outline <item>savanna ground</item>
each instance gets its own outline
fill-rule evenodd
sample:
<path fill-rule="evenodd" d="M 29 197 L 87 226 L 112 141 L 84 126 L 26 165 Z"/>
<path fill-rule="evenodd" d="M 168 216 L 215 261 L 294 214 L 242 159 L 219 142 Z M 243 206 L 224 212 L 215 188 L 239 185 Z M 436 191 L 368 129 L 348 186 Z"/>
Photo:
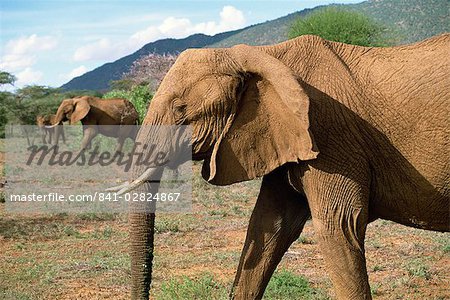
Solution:
<path fill-rule="evenodd" d="M 127 214 L 33 215 L 12 215 L 5 212 L 5 203 L 0 203 L 0 299 L 129 299 L 130 282 Z M 156 252 L 154 262 L 153 299 L 226 299 L 229 288 L 232 282 L 245 236 L 246 226 L 257 195 L 260 182 L 255 181 L 219 188 L 207 184 L 199 177 L 199 166 L 196 164 L 193 182 L 193 212 L 189 214 L 166 213 L 157 215 Z M 387 221 L 379 220 L 369 225 L 366 243 L 367 263 L 374 299 L 449 299 L 450 234 L 431 232 L 409 228 Z M 330 281 L 315 239 L 311 222 L 308 222 L 301 236 L 291 247 L 283 259 L 264 299 L 327 299 L 333 297 Z M 3 166 L 4 153 L 0 153 L 0 161 Z M 4 182 L 3 173 L 0 183 Z"/>

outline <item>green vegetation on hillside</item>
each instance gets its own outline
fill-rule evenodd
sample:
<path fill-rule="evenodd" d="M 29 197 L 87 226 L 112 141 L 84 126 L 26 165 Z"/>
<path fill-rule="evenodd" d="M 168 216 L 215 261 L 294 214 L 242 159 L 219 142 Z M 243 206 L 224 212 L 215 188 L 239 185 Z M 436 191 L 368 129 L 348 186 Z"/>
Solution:
<path fill-rule="evenodd" d="M 304 18 L 299 18 L 294 22 L 289 31 L 288 35 L 290 39 L 303 35 L 311 34 L 319 36 L 328 40 L 349 44 L 363 46 L 387 46 L 386 40 L 383 36 L 383 27 L 379 25 L 363 14 L 357 12 L 335 7 L 328 7 L 323 9 L 315 11 Z"/>
<path fill-rule="evenodd" d="M 393 31 L 398 40 L 397 43 L 402 44 L 417 42 L 438 34 L 450 31 L 450 0 L 378 0 L 376 1 L 366 1 L 358 4 L 348 5 L 348 8 L 361 12 L 372 18 L 376 21 L 390 27 Z"/>
<path fill-rule="evenodd" d="M 304 17 L 322 8 L 322 6 L 293 13 L 277 19 L 250 26 L 240 30 L 218 34 L 212 37 L 201 34 L 193 35 L 184 39 L 165 39 L 150 43 L 139 50 L 114 62 L 105 64 L 94 70 L 74 79 L 61 87 L 68 90 L 90 89 L 104 91 L 109 89 L 109 83 L 113 80 L 119 80 L 123 74 L 129 71 L 134 61 L 150 53 L 167 54 L 177 54 L 188 48 L 217 47 L 230 47 L 237 44 L 264 45 L 278 43 L 288 39 L 287 32 L 298 17 Z M 338 5 L 331 5 L 362 13 L 389 29 L 386 33 L 390 39 L 395 38 L 394 44 L 404 44 L 422 40 L 440 33 L 450 31 L 449 18 L 449 0 L 373 0 L 356 4 Z"/>
<path fill-rule="evenodd" d="M 270 21 L 255 25 L 250 26 L 216 43 L 206 46 L 207 47 L 230 47 L 237 44 L 243 43 L 251 45 L 264 45 L 278 43 L 287 40 L 287 34 L 288 30 L 299 17 L 304 17 L 317 11 L 325 7 L 338 7 L 356 11 L 364 14 L 378 23 L 390 29 L 386 32 L 390 39 L 395 38 L 395 44 L 404 44 L 419 41 L 441 33 L 450 31 L 450 27 L 449 0 L 372 0 L 355 4 L 319 6 L 312 9 L 307 9 Z"/>

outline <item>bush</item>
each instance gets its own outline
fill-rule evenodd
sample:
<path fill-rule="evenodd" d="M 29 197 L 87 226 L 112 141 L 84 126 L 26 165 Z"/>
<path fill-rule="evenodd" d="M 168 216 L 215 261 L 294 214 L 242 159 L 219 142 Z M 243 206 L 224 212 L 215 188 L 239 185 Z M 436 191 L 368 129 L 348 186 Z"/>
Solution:
<path fill-rule="evenodd" d="M 184 277 L 180 280 L 173 279 L 161 286 L 161 293 L 157 295 L 156 300 L 174 300 L 197 299 L 207 300 L 211 299 L 227 299 L 227 288 L 223 285 L 214 280 L 213 276 L 207 274 L 196 280 L 189 279 L 188 277 Z"/>
<path fill-rule="evenodd" d="M 36 119 L 37 115 L 42 115 L 55 114 L 62 100 L 82 95 L 90 95 L 100 97 L 103 95 L 96 91 L 72 91 L 64 92 L 58 88 L 54 88 L 46 86 L 34 85 L 29 85 L 22 88 L 17 89 L 14 93 L 5 91 L 0 91 L 0 138 L 5 138 L 5 125 L 9 123 L 17 125 L 36 125 Z M 7 83 L 16 77 L 6 72 L 0 72 L 0 86 Z"/>
<path fill-rule="evenodd" d="M 285 270 L 282 270 L 275 273 L 272 277 L 268 285 L 263 299 L 269 300 L 288 299 L 327 299 L 323 292 L 318 290 L 311 287 L 309 283 L 304 277 L 298 276 L 289 271 Z"/>
<path fill-rule="evenodd" d="M 5 138 L 5 126 L 7 123 L 8 122 L 7 113 L 6 109 L 4 107 L 0 107 L 0 138 Z"/>
<path fill-rule="evenodd" d="M 4 128 L 7 123 L 15 124 L 32 125 L 36 125 L 36 116 L 39 115 L 54 114 L 57 110 L 61 101 L 66 98 L 70 98 L 65 93 L 61 93 L 61 90 L 43 86 L 26 86 L 26 87 L 19 89 L 14 93 L 6 92 L 0 92 L 0 137 L 4 137 Z"/>
<path fill-rule="evenodd" d="M 113 90 L 105 94 L 102 98 L 123 98 L 129 100 L 135 107 L 139 115 L 139 121 L 141 125 L 146 113 L 149 105 L 153 95 L 147 86 L 136 85 L 130 90 Z"/>
<path fill-rule="evenodd" d="M 384 34 L 384 28 L 368 17 L 363 14 L 334 7 L 321 9 L 295 21 L 289 31 L 288 36 L 291 39 L 303 35 L 311 34 L 316 35 L 328 40 L 355 45 L 366 46 L 386 46 L 390 44 Z"/>
<path fill-rule="evenodd" d="M 125 73 L 121 80 L 115 83 L 117 85 L 129 86 L 130 84 L 137 85 L 147 85 L 152 91 L 156 90 L 166 74 L 171 67 L 175 62 L 177 58 L 177 55 L 171 54 L 166 54 L 162 55 L 154 53 L 150 53 L 150 54 L 143 56 L 134 62 L 130 69 L 129 73 Z"/>

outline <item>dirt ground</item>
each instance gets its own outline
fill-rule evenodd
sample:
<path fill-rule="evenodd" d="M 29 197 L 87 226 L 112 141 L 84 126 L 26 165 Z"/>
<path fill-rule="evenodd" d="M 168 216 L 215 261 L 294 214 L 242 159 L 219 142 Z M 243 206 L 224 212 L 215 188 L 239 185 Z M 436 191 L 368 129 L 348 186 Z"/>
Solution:
<path fill-rule="evenodd" d="M 11 215 L 5 209 L 5 203 L 0 203 L 0 299 L 129 299 L 130 279 L 128 248 L 128 230 L 126 214 L 37 215 L 31 216 Z M 229 287 L 232 282 L 245 236 L 246 226 L 258 192 L 259 180 L 221 188 L 208 185 L 199 177 L 196 165 L 193 195 L 194 210 L 191 214 L 172 213 L 158 214 L 157 219 L 156 252 L 154 262 L 153 292 L 157 296 L 160 292 L 162 283 L 184 275 L 195 280 L 207 273 Z M 409 228 L 387 221 L 379 220 L 369 225 L 366 242 L 367 264 L 374 299 L 450 299 L 449 285 L 450 251 L 450 234 L 431 232 Z M 332 298 L 333 294 L 330 282 L 314 237 L 312 225 L 308 222 L 299 240 L 294 243 L 284 257 L 278 269 L 289 270 L 308 279 L 312 286 L 322 290 Z M 1 163 L 5 157 L 0 153 Z"/>

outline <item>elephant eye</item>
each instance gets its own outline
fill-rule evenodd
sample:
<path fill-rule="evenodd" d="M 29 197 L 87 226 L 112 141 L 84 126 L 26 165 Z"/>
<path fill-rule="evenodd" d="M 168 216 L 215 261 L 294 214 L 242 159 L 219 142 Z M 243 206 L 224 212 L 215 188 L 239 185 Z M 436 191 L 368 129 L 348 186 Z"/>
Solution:
<path fill-rule="evenodd" d="M 179 124 L 183 123 L 185 119 L 186 113 L 186 104 L 181 101 L 181 99 L 178 99 L 178 98 L 173 101 L 173 107 L 172 105 L 174 117 L 176 123 Z"/>

